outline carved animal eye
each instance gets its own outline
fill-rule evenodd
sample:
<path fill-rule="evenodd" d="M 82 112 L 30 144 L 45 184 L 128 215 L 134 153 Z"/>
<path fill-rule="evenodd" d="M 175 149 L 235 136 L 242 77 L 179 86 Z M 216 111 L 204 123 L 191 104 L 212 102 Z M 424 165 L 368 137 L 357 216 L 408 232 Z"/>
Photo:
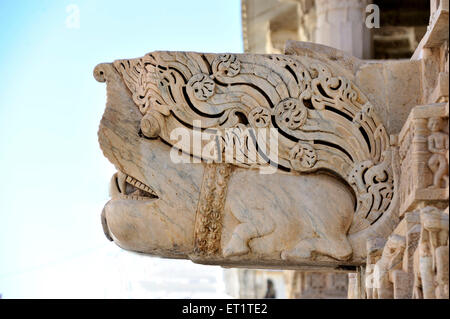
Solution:
<path fill-rule="evenodd" d="M 211 97 L 214 93 L 215 84 L 209 76 L 205 74 L 200 73 L 191 77 L 187 85 L 187 90 L 191 92 L 195 99 L 199 100 L 204 101 Z"/>

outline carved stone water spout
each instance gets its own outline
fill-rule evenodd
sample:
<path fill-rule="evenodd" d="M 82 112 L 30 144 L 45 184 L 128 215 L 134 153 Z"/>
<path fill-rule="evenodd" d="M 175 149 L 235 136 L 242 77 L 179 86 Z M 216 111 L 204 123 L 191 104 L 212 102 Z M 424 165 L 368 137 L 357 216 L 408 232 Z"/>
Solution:
<path fill-rule="evenodd" d="M 111 179 L 111 200 L 103 207 L 102 222 L 106 236 L 125 249 L 170 258 L 188 258 L 198 263 L 248 267 L 289 269 L 334 268 L 363 265 L 366 260 L 366 241 L 370 238 L 388 238 L 398 221 L 398 169 L 397 148 L 390 143 L 390 138 L 371 101 L 355 83 L 348 70 L 352 67 L 335 57 L 324 58 L 298 49 L 294 55 L 216 54 L 188 52 L 152 52 L 140 58 L 117 60 L 112 63 L 99 64 L 94 71 L 95 79 L 107 83 L 107 103 L 98 134 L 101 150 L 119 171 Z"/>

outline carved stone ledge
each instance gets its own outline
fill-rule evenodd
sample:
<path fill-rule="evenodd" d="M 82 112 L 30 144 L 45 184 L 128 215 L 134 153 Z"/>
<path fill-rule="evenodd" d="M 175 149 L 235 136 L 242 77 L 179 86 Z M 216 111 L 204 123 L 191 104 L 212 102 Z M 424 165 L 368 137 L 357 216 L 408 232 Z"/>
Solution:
<path fill-rule="evenodd" d="M 425 35 L 420 42 L 413 55 L 411 59 L 415 60 L 421 58 L 422 50 L 426 48 L 431 48 L 438 47 L 448 40 L 449 9 L 449 0 L 440 0 L 439 3 L 439 7 L 435 8 L 431 14 L 430 20 L 427 31 Z"/>

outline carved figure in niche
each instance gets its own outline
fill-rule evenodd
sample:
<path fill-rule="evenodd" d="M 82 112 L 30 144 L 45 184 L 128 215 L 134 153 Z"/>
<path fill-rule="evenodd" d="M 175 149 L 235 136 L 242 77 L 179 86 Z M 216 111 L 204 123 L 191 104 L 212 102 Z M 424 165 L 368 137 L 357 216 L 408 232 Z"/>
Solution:
<path fill-rule="evenodd" d="M 404 237 L 399 235 L 394 234 L 389 237 L 383 250 L 380 260 L 375 264 L 374 271 L 374 282 L 373 299 L 392 299 L 394 296 L 393 285 L 390 279 L 390 272 L 401 268 L 401 266 L 403 255 L 406 245 L 406 241 Z"/>
<path fill-rule="evenodd" d="M 437 117 L 433 117 L 428 120 L 428 127 L 431 132 L 428 138 L 428 149 L 432 154 L 428 161 L 428 165 L 430 169 L 434 174 L 433 179 L 433 183 L 429 188 L 441 188 L 444 183 L 444 188 L 448 186 L 448 163 L 447 154 L 449 147 L 449 138 L 447 133 L 441 132 L 444 126 L 444 122 L 442 118 Z"/>

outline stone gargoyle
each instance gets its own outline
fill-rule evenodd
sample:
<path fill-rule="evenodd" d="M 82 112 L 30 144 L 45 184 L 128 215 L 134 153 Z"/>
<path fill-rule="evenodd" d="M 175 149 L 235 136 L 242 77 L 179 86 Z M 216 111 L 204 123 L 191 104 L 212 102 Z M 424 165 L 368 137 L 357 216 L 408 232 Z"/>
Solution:
<path fill-rule="evenodd" d="M 366 239 L 371 238 L 387 238 L 397 223 L 398 180 L 397 151 L 368 98 L 352 81 L 339 57 L 316 56 L 312 50 L 299 50 L 293 55 L 224 54 L 206 54 L 190 52 L 152 52 L 140 58 L 119 60 L 98 65 L 93 72 L 98 81 L 107 83 L 107 103 L 98 134 L 101 150 L 118 171 L 112 178 L 110 189 L 111 200 L 103 208 L 102 223 L 106 236 L 124 249 L 169 258 L 187 258 L 199 263 L 262 268 L 267 267 L 289 269 L 352 266 L 364 264 L 366 256 Z"/>

